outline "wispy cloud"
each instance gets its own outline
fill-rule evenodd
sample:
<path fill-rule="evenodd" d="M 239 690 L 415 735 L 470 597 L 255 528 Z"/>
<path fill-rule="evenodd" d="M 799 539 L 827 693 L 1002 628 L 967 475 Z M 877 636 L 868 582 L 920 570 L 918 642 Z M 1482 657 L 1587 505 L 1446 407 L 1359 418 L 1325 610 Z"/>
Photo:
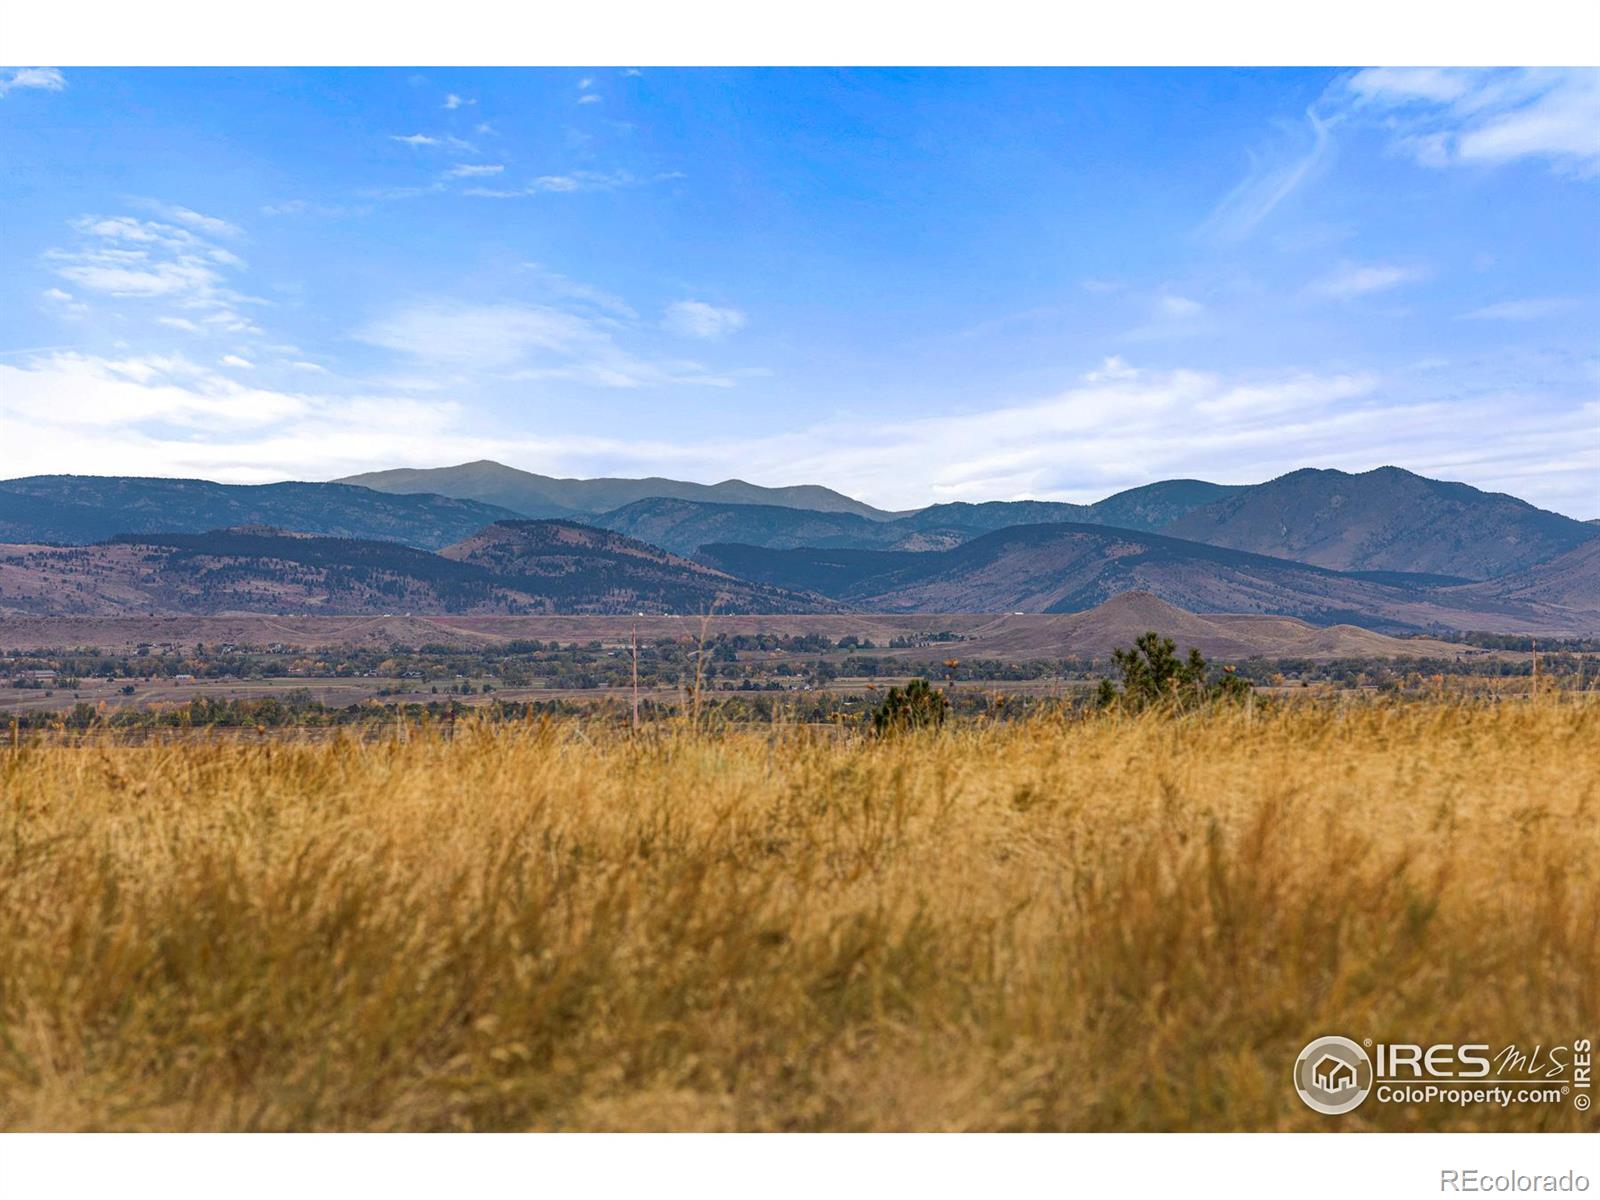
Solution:
<path fill-rule="evenodd" d="M 475 105 L 478 100 L 466 98 L 454 93 L 448 93 L 443 102 L 442 107 L 447 110 L 454 110 L 469 105 Z"/>
<path fill-rule="evenodd" d="M 254 332 L 255 325 L 239 311 L 242 306 L 261 302 L 238 292 L 228 285 L 228 273 L 243 269 L 244 263 L 236 254 L 178 225 L 126 216 L 86 215 L 70 223 L 78 238 L 74 246 L 49 249 L 43 257 L 57 275 L 85 291 L 117 299 L 164 302 L 194 315 L 187 323 L 215 332 Z M 176 209 L 201 224 L 217 221 L 187 209 Z"/>
<path fill-rule="evenodd" d="M 87 426 L 111 429 L 146 422 L 160 422 L 208 432 L 214 428 L 263 426 L 303 414 L 308 406 L 303 397 L 244 387 L 221 374 L 177 354 L 132 356 L 116 359 L 76 353 L 57 353 L 32 361 L 23 368 L 0 368 L 7 375 L 9 387 L 0 389 L 0 411 L 10 410 L 8 417 L 63 430 Z"/>
<path fill-rule="evenodd" d="M 135 197 L 130 201 L 142 209 L 155 213 L 168 221 L 205 235 L 213 237 L 240 238 L 244 232 L 237 226 L 223 219 L 207 215 L 186 207 L 152 199 Z"/>
<path fill-rule="evenodd" d="M 1118 334 L 1117 341 L 1123 344 L 1146 343 L 1198 337 L 1215 330 L 1215 322 L 1207 319 L 1207 306 L 1200 301 L 1167 288 L 1140 298 L 1146 313 L 1144 321 Z"/>
<path fill-rule="evenodd" d="M 588 92 L 579 96 L 576 102 L 580 105 L 596 104 L 601 103 L 603 99 L 601 95 L 592 92 Z"/>
<path fill-rule="evenodd" d="M 711 371 L 697 362 L 656 358 L 628 350 L 619 343 L 617 322 L 605 317 L 544 304 L 479 304 L 429 303 L 402 308 L 365 325 L 354 334 L 357 339 L 423 363 L 507 380 L 571 382 L 607 388 L 633 388 L 678 384 L 732 387 L 735 375 Z"/>
<path fill-rule="evenodd" d="M 62 91 L 66 85 L 65 78 L 59 69 L 52 67 L 11 67 L 0 69 L 0 99 L 17 90 L 29 90 Z"/>
<path fill-rule="evenodd" d="M 391 140 L 410 146 L 420 148 L 445 148 L 458 151 L 470 152 L 476 149 L 471 143 L 452 135 L 431 135 L 420 133 L 406 135 L 389 135 Z"/>
<path fill-rule="evenodd" d="M 1509 490 L 1571 505 L 1600 469 L 1600 446 L 1589 436 L 1576 456 L 1568 439 L 1592 430 L 1600 405 L 1508 405 L 1505 396 L 1468 393 L 1448 402 L 1402 397 L 1398 381 L 1368 372 L 1279 372 L 1231 374 L 1183 369 L 1149 371 L 1112 358 L 1076 385 L 1043 400 L 915 420 L 829 422 L 750 445 L 717 447 L 755 478 L 780 482 L 816 479 L 887 507 L 906 507 L 938 499 L 1045 498 L 1084 501 L 1159 478 L 1198 477 L 1227 482 L 1255 482 L 1310 463 L 1358 471 L 1393 462 L 1403 446 L 1401 466 L 1499 488 L 1515 475 L 1527 485 Z M 1498 437 L 1485 443 L 1480 429 L 1493 426 Z M 1517 443 L 1506 451 L 1498 435 Z"/>
<path fill-rule="evenodd" d="M 575 301 L 622 320 L 636 320 L 638 315 L 634 307 L 621 297 L 602 288 L 570 278 L 563 274 L 548 269 L 541 264 L 531 262 L 523 265 L 531 278 L 543 292 L 557 299 Z"/>
<path fill-rule="evenodd" d="M 640 177 L 624 170 L 608 172 L 578 170 L 562 174 L 541 175 L 519 187 L 488 188 L 484 187 L 462 189 L 462 194 L 476 197 L 506 199 L 540 195 L 607 191 L 684 178 L 682 172 L 663 172 L 647 177 Z"/>
<path fill-rule="evenodd" d="M 62 289 L 53 287 L 42 291 L 40 298 L 46 308 L 57 316 L 73 319 L 81 318 L 88 313 L 88 306 L 77 299 L 70 293 Z"/>
<path fill-rule="evenodd" d="M 668 304 L 663 319 L 663 327 L 670 332 L 683 336 L 701 339 L 716 339 L 738 331 L 747 324 L 746 314 L 736 309 L 716 306 L 699 300 L 685 300 Z"/>
<path fill-rule="evenodd" d="M 822 482 L 886 507 L 908 507 L 942 499 L 1043 498 L 1085 501 L 1159 478 L 1198 476 L 1224 482 L 1256 482 L 1309 463 L 1359 471 L 1391 462 L 1591 516 L 1600 449 L 1592 435 L 1600 405 L 1592 399 L 1557 403 L 1469 388 L 1442 402 L 1431 378 L 1421 399 L 1407 393 L 1407 379 L 1366 373 L 1283 371 L 1234 375 L 1188 369 L 1150 370 L 1113 357 L 1062 391 L 1035 400 L 913 419 L 801 419 L 754 438 L 690 431 L 675 439 L 630 434 L 538 433 L 474 424 L 449 396 L 420 398 L 362 387 L 351 392 L 256 388 L 175 355 L 111 359 L 54 352 L 15 366 L 0 362 L 0 422 L 7 430 L 7 466 L 21 474 L 67 470 L 191 476 L 247 481 L 330 477 L 380 465 L 431 465 L 489 457 L 557 474 L 662 474 L 710 480 L 736 473 L 767 484 Z M 454 360 L 511 342 L 565 347 L 594 335 L 512 305 L 496 313 L 452 311 L 453 329 L 396 323 L 385 342 L 420 335 L 436 351 L 439 337 L 452 339 Z M 572 377 L 580 364 L 556 361 L 545 378 Z M 541 348 L 500 360 L 550 362 Z"/>
<path fill-rule="evenodd" d="M 1220 203 L 1200 228 L 1202 236 L 1218 241 L 1233 242 L 1244 240 L 1283 203 L 1309 180 L 1325 162 L 1329 154 L 1332 123 L 1312 108 L 1307 110 L 1303 127 L 1291 131 L 1292 144 L 1267 153 L 1251 153 L 1249 170 L 1241 181 Z"/>
<path fill-rule="evenodd" d="M 0 424 L 7 429 L 7 468 L 21 474 L 63 468 L 101 474 L 139 473 L 254 481 L 338 475 L 373 461 L 418 461 L 457 425 L 460 413 L 455 403 L 370 392 L 318 394 L 248 385 L 177 355 L 107 358 L 71 352 L 38 356 L 21 365 L 0 364 Z"/>
<path fill-rule="evenodd" d="M 503 164 L 456 164 L 448 169 L 445 173 L 446 178 L 479 178 L 496 176 L 503 172 L 505 168 Z"/>
<path fill-rule="evenodd" d="M 1310 290 L 1315 294 L 1336 299 L 1351 299 L 1372 293 L 1386 291 L 1428 278 L 1428 273 L 1424 268 L 1391 264 L 1370 264 L 1344 263 L 1329 274 L 1311 285 Z"/>
<path fill-rule="evenodd" d="M 339 204 L 325 204 L 297 198 L 263 205 L 258 209 L 262 215 L 269 217 L 296 216 L 313 216 L 331 218 L 339 218 L 369 215 L 373 211 L 369 205 L 352 206 Z"/>
<path fill-rule="evenodd" d="M 1344 85 L 1355 107 L 1381 114 L 1397 147 L 1427 166 L 1495 164 L 1526 158 L 1543 159 L 1562 170 L 1590 177 L 1600 171 L 1600 70 L 1589 68 L 1556 69 L 1376 68 L 1355 72 Z"/>
<path fill-rule="evenodd" d="M 1190 298 L 1168 292 L 1159 297 L 1156 304 L 1157 315 L 1170 319 L 1180 320 L 1196 316 L 1204 311 L 1204 305 Z"/>
<path fill-rule="evenodd" d="M 1463 314 L 1463 319 L 1504 321 L 1517 322 L 1532 321 L 1559 314 L 1575 308 L 1577 303 L 1574 299 L 1562 297 L 1512 299 L 1487 305 Z"/>

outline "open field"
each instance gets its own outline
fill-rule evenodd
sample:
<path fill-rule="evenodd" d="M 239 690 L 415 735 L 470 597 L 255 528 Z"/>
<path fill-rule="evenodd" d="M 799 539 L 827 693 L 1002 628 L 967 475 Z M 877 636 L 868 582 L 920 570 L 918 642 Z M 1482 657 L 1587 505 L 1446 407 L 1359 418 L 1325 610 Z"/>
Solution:
<path fill-rule="evenodd" d="M 703 623 L 708 634 L 846 637 L 866 638 L 881 646 L 895 640 L 949 632 L 959 638 L 964 654 L 1010 659 L 1067 656 L 1103 656 L 1149 628 L 1159 628 L 1212 657 L 1298 657 L 1315 659 L 1472 654 L 1471 648 L 1426 637 L 1391 637 L 1349 625 L 1315 626 L 1293 618 L 1269 615 L 1188 613 L 1141 593 L 1126 593 L 1091 610 L 1069 613 L 951 613 L 739 616 L 715 615 Z M 111 653 L 131 653 L 141 644 L 183 651 L 226 643 L 303 649 L 440 645 L 463 649 L 489 649 L 517 640 L 600 642 L 609 646 L 624 646 L 635 632 L 642 643 L 662 638 L 697 639 L 703 622 L 696 616 L 307 616 L 242 614 L 227 616 L 42 617 L 9 615 L 0 620 L 0 652 L 94 646 Z"/>
<path fill-rule="evenodd" d="M 1600 705 L 1587 694 L 1516 703 L 1308 704 L 1187 716 L 1040 718 L 1001 726 L 971 721 L 888 741 L 806 729 L 657 727 L 636 740 L 594 722 L 464 723 L 380 740 L 22 743 L 0 750 L 0 1129 L 1594 1129 L 1571 1102 L 1501 1108 L 1368 1102 L 1347 1117 L 1321 1117 L 1299 1103 L 1289 1077 L 1300 1047 L 1323 1033 L 1383 1041 L 1566 1045 L 1600 1031 Z"/>
<path fill-rule="evenodd" d="M 67 711 L 81 703 L 93 705 L 102 714 L 141 708 L 171 709 L 193 702 L 250 701 L 298 694 L 330 708 L 346 708 L 363 704 L 424 705 L 442 698 L 414 681 L 395 677 L 344 678 L 314 676 L 249 680 L 140 681 L 128 695 L 119 679 L 81 679 L 72 690 L 0 687 L 0 717 Z M 495 686 L 489 679 L 469 680 L 478 689 L 488 685 L 495 690 L 456 698 L 459 704 L 472 708 L 486 708 L 497 704 L 558 701 L 596 707 L 625 707 L 631 702 L 632 690 L 624 687 Z M 953 699 L 996 695 L 1048 699 L 1073 697 L 1093 690 L 1092 682 L 1075 679 L 1034 679 L 997 682 L 945 682 L 940 686 Z M 871 678 L 835 678 L 818 690 L 796 683 L 788 691 L 764 694 L 773 700 L 798 700 L 813 692 L 868 699 L 892 686 L 906 684 L 910 675 L 882 675 Z M 640 701 L 679 706 L 686 701 L 686 688 L 656 684 L 639 688 Z M 704 689 L 706 702 L 739 697 L 739 693 Z"/>

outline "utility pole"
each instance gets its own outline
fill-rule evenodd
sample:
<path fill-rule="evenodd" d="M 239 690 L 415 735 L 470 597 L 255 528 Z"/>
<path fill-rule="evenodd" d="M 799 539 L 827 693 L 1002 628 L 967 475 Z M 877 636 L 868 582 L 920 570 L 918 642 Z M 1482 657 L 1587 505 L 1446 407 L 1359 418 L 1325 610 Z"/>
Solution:
<path fill-rule="evenodd" d="M 1536 639 L 1530 639 L 1532 650 L 1532 698 L 1537 701 L 1539 681 L 1538 667 L 1537 644 Z"/>
<path fill-rule="evenodd" d="M 636 623 L 632 628 L 630 639 L 630 643 L 632 666 L 632 708 L 631 725 L 632 731 L 636 736 L 639 726 L 638 665 L 637 628 Z"/>

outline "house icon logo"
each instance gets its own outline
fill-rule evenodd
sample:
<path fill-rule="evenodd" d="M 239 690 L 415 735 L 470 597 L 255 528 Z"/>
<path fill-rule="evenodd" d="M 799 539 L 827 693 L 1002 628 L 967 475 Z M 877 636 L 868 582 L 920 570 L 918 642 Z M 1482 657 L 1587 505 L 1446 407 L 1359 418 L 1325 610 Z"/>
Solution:
<path fill-rule="evenodd" d="M 1307 1106 L 1324 1115 L 1339 1115 L 1350 1112 L 1363 1102 L 1372 1088 L 1374 1077 L 1372 1063 L 1365 1049 L 1353 1040 L 1340 1036 L 1325 1036 L 1313 1040 L 1301 1052 L 1295 1063 L 1293 1077 L 1296 1091 Z"/>
<path fill-rule="evenodd" d="M 1356 1086 L 1356 1072 L 1354 1067 L 1344 1060 L 1331 1054 L 1325 1054 L 1314 1066 L 1312 1072 L 1313 1082 L 1326 1091 L 1337 1094 Z"/>

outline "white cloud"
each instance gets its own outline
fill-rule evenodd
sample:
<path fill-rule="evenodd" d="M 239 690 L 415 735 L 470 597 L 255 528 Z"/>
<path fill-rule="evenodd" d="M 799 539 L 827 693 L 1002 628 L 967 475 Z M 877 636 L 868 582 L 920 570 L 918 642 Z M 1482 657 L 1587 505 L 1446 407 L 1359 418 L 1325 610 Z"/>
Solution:
<path fill-rule="evenodd" d="M 1464 319 L 1511 321 L 1532 321 L 1564 312 L 1576 307 L 1576 302 L 1569 298 L 1533 298 L 1504 301 L 1484 306 L 1464 314 Z"/>
<path fill-rule="evenodd" d="M 62 71 L 53 67 L 16 67 L 12 68 L 0 68 L 0 99 L 15 90 L 33 89 L 51 91 L 62 91 L 66 85 Z"/>
<path fill-rule="evenodd" d="M 480 187 L 463 189 L 461 194 L 487 198 L 517 198 L 550 193 L 575 193 L 607 190 L 675 180 L 684 177 L 682 172 L 664 172 L 648 177 L 638 177 L 627 171 L 600 172 L 580 170 L 567 173 L 539 176 L 523 187 L 494 188 Z"/>
<path fill-rule="evenodd" d="M 1102 362 L 1100 367 L 1084 375 L 1085 381 L 1093 384 L 1119 380 L 1128 380 L 1138 377 L 1139 371 L 1132 367 L 1120 356 L 1108 356 Z"/>
<path fill-rule="evenodd" d="M 141 260 L 117 257 L 108 252 L 78 254 L 56 269 L 57 273 L 89 290 L 122 297 L 160 297 L 197 292 L 211 288 L 220 281 L 219 273 L 201 264 L 174 262 L 149 263 Z"/>
<path fill-rule="evenodd" d="M 262 205 L 259 210 L 262 215 L 270 217 L 307 215 L 334 218 L 369 215 L 372 210 L 370 206 L 325 205 L 296 198 L 280 202 Z"/>
<path fill-rule="evenodd" d="M 639 182 L 627 171 L 601 172 L 582 170 L 565 174 L 538 176 L 530 186 L 530 191 L 557 192 L 572 192 L 598 190 L 610 190 Z"/>
<path fill-rule="evenodd" d="M 489 371 L 509 369 L 540 352 L 565 355 L 606 342 L 606 335 L 584 319 L 547 306 L 499 305 L 451 305 L 437 304 L 402 309 L 363 327 L 355 335 L 359 340 L 418 359 L 475 366 Z"/>
<path fill-rule="evenodd" d="M 742 476 L 776 484 L 817 480 L 885 507 L 902 508 L 945 499 L 1042 498 L 1087 501 L 1159 478 L 1196 477 L 1225 482 L 1255 482 L 1310 464 L 1358 471 L 1392 462 L 1403 447 L 1403 465 L 1425 473 L 1511 490 L 1538 502 L 1580 507 L 1600 466 L 1600 446 L 1591 435 L 1600 405 L 1511 404 L 1504 395 L 1478 394 L 1451 400 L 1399 398 L 1399 382 L 1366 373 L 1279 372 L 1230 376 L 1204 371 L 1139 369 L 1112 358 L 1078 384 L 1044 400 L 913 420 L 829 422 L 748 443 L 681 448 L 707 479 L 740 465 Z M 595 466 L 622 474 L 630 462 L 609 460 Z M 1481 430 L 1491 426 L 1498 435 L 1486 443 Z"/>
<path fill-rule="evenodd" d="M 560 273 L 549 270 L 539 263 L 530 262 L 523 265 L 538 285 L 549 294 L 560 299 L 573 300 L 598 309 L 612 316 L 626 320 L 636 320 L 638 315 L 634 308 L 622 298 L 601 288 L 570 278 Z"/>
<path fill-rule="evenodd" d="M 1525 158 L 1544 159 L 1563 170 L 1586 176 L 1600 172 L 1600 70 L 1585 67 L 1566 69 L 1417 69 L 1373 68 L 1355 73 L 1344 84 L 1356 108 L 1378 111 L 1391 130 L 1396 147 L 1413 155 L 1422 165 L 1433 167 L 1469 164 L 1497 164 Z"/>
<path fill-rule="evenodd" d="M 423 362 L 515 381 L 564 381 L 609 388 L 632 388 L 678 384 L 731 387 L 734 376 L 709 371 L 693 361 L 651 359 L 623 348 L 616 340 L 617 324 L 613 319 L 536 304 L 427 304 L 398 310 L 357 330 L 356 339 Z"/>
<path fill-rule="evenodd" d="M 222 356 L 219 360 L 222 364 L 240 369 L 254 369 L 254 364 L 248 360 L 235 354 L 227 354 Z"/>
<path fill-rule="evenodd" d="M 580 90 L 586 91 L 594 86 L 594 78 L 586 77 L 579 80 L 577 85 Z"/>
<path fill-rule="evenodd" d="M 745 326 L 747 319 L 745 314 L 736 309 L 716 306 L 698 300 L 686 300 L 668 304 L 662 323 L 665 329 L 681 336 L 703 339 L 715 339 L 737 331 Z"/>
<path fill-rule="evenodd" d="M 598 93 L 586 92 L 577 99 L 577 104 L 584 105 L 601 103 L 603 98 Z"/>
<path fill-rule="evenodd" d="M 1334 122 L 1308 108 L 1305 130 L 1296 132 L 1294 146 L 1278 149 L 1264 156 L 1251 153 L 1249 170 L 1241 181 L 1221 202 L 1202 225 L 1201 234 L 1216 241 L 1231 242 L 1245 239 L 1295 192 L 1310 180 L 1326 161 L 1330 150 L 1330 132 Z"/>
<path fill-rule="evenodd" d="M 1367 294 L 1388 290 L 1427 278 L 1427 272 L 1421 268 L 1387 264 L 1365 264 L 1345 263 L 1328 275 L 1311 286 L 1311 291 L 1320 295 L 1338 299 L 1351 299 Z"/>
<path fill-rule="evenodd" d="M 164 315 L 157 318 L 158 323 L 168 327 L 177 329 L 185 332 L 197 334 L 205 332 L 201 326 L 189 319 L 170 315 Z"/>
<path fill-rule="evenodd" d="M 1332 157 L 1332 132 L 1342 121 L 1381 128 L 1394 148 L 1430 168 L 1469 164 L 1491 165 L 1526 158 L 1543 158 L 1562 170 L 1587 177 L 1600 171 L 1600 69 L 1376 68 L 1354 72 L 1334 83 L 1306 114 L 1305 129 L 1296 132 L 1293 144 L 1252 157 L 1245 177 L 1202 224 L 1201 235 L 1222 242 L 1243 240 L 1295 193 L 1308 184 Z"/>
<path fill-rule="evenodd" d="M 1428 101 L 1436 103 L 1451 103 L 1461 98 L 1471 89 L 1470 72 L 1446 68 L 1375 68 L 1357 72 L 1349 81 L 1350 90 L 1364 100 L 1397 103 L 1412 101 Z"/>
<path fill-rule="evenodd" d="M 96 474 L 141 474 L 254 482 L 288 478 L 324 478 L 368 467 L 375 462 L 426 462 L 443 446 L 471 446 L 478 458 L 493 454 L 492 438 L 466 438 L 453 430 L 460 413 L 455 403 L 385 395 L 321 395 L 284 392 L 245 386 L 177 357 L 113 360 L 77 355 L 57 355 L 18 366 L 0 363 L 0 423 L 7 431 L 7 469 L 21 475 L 66 470 Z"/>
<path fill-rule="evenodd" d="M 237 226 L 223 219 L 203 214 L 183 206 L 170 204 L 156 200 L 141 198 L 133 201 L 143 208 L 156 213 L 169 221 L 209 236 L 237 238 L 243 236 L 243 231 Z"/>
<path fill-rule="evenodd" d="M 1197 301 L 1175 294 L 1167 294 L 1160 297 L 1157 303 L 1158 314 L 1164 317 L 1177 320 L 1195 316 L 1204 311 L 1204 305 Z"/>
<path fill-rule="evenodd" d="M 71 431 L 83 427 L 114 428 L 148 422 L 183 426 L 204 436 L 217 429 L 268 425 L 307 412 L 308 402 L 302 397 L 244 387 L 179 355 L 131 357 L 119 360 L 62 352 L 30 363 L 26 367 L 0 366 L 0 412 L 35 429 L 55 429 L 61 438 L 70 440 Z"/>
<path fill-rule="evenodd" d="M 445 173 L 447 178 L 474 178 L 495 176 L 503 172 L 504 168 L 503 164 L 457 164 L 448 169 Z"/>
<path fill-rule="evenodd" d="M 391 140 L 413 147 L 442 147 L 459 151 L 472 151 L 476 148 L 470 143 L 451 135 L 428 135 L 421 133 L 407 135 L 390 135 Z"/>
<path fill-rule="evenodd" d="M 1359 471 L 1394 462 L 1435 477 L 1457 479 L 1585 516 L 1594 514 L 1593 479 L 1600 475 L 1600 445 L 1593 439 L 1600 403 L 1467 390 L 1445 403 L 1430 378 L 1423 398 L 1407 398 L 1404 377 L 1295 371 L 1227 376 L 1205 371 L 1140 369 L 1113 358 L 1069 388 L 1043 399 L 908 420 L 844 415 L 753 438 L 688 428 L 673 440 L 644 434 L 533 434 L 501 422 L 473 426 L 453 401 L 368 392 L 350 396 L 280 392 L 243 386 L 178 357 L 108 360 L 60 354 L 19 367 L 0 364 L 0 422 L 7 430 L 8 468 L 20 474 L 60 471 L 197 476 L 243 481 L 327 477 L 395 465 L 433 466 L 485 457 L 560 475 L 657 474 L 714 481 L 734 473 L 767 484 L 821 482 L 885 507 L 904 508 L 944 499 L 1043 498 L 1085 501 L 1160 478 L 1197 477 L 1235 483 L 1264 480 L 1308 464 Z"/>
<path fill-rule="evenodd" d="M 77 319 L 87 314 L 88 306 L 78 300 L 70 293 L 62 289 L 52 287 L 43 291 L 40 296 L 46 307 L 56 315 L 71 319 Z"/>
<path fill-rule="evenodd" d="M 211 312 L 206 313 L 200 320 L 208 332 L 235 334 L 256 334 L 261 332 L 254 322 L 228 307 L 222 306 Z"/>
<path fill-rule="evenodd" d="M 446 110 L 454 110 L 466 105 L 474 105 L 477 103 L 476 99 L 468 99 L 454 93 L 446 94 L 443 106 Z"/>
<path fill-rule="evenodd" d="M 169 312 L 156 314 L 157 319 L 172 317 L 166 323 L 178 328 L 199 327 L 234 333 L 255 331 L 255 325 L 238 310 L 244 305 L 261 302 L 232 290 L 225 272 L 241 270 L 245 264 L 237 255 L 178 225 L 124 216 L 87 215 L 69 223 L 78 237 L 76 245 L 48 250 L 43 257 L 57 276 L 87 291 L 119 299 L 162 302 L 192 316 Z M 186 209 L 179 209 L 193 221 L 215 221 Z"/>

